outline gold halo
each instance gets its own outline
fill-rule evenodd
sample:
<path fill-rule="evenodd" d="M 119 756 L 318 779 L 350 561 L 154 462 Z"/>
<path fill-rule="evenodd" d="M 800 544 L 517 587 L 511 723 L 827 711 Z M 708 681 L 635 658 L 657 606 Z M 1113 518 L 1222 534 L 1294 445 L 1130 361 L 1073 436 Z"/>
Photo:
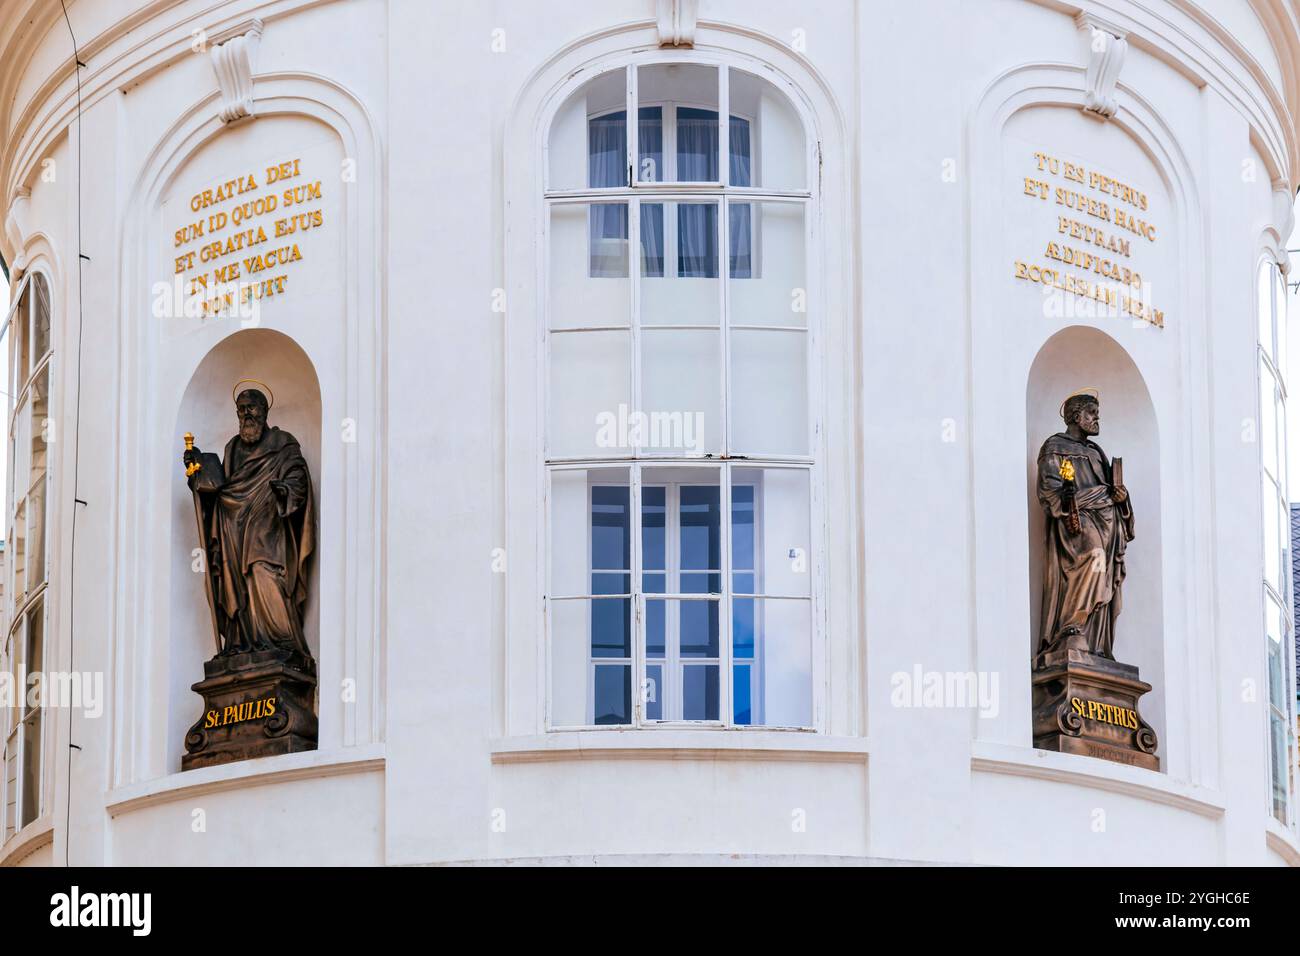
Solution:
<path fill-rule="evenodd" d="M 274 401 L 274 395 L 270 387 L 260 380 L 247 378 L 238 381 L 232 390 L 232 400 L 237 401 L 238 394 L 242 391 L 241 386 L 248 384 L 253 384 L 259 386 L 261 390 L 264 390 L 268 400 L 268 411 L 273 407 Z"/>
<path fill-rule="evenodd" d="M 1064 413 L 1065 404 L 1072 398 L 1081 395 L 1089 395 L 1099 402 L 1100 398 L 1099 388 L 1089 386 L 1077 390 L 1067 395 L 1060 405 L 1059 412 L 1060 417 L 1064 419 L 1065 411 Z"/>

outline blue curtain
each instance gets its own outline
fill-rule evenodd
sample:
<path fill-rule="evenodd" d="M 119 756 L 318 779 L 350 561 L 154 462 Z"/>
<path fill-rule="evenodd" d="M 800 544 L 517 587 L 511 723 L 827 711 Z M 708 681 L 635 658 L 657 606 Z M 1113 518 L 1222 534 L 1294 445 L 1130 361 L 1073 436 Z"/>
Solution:
<path fill-rule="evenodd" d="M 708 182 L 718 180 L 718 112 L 681 106 L 677 110 L 677 181 Z M 717 205 L 712 203 L 678 203 L 678 276 L 716 278 L 718 273 Z M 589 186 L 593 188 L 627 186 L 626 153 L 626 112 L 621 111 L 589 119 Z M 597 262 L 594 252 L 602 239 L 628 239 L 627 205 L 622 203 L 592 205 L 589 220 L 593 252 L 590 273 L 593 277 L 620 277 L 626 275 L 620 266 Z M 661 107 L 644 107 L 638 111 L 638 177 L 643 181 L 663 181 L 663 128 Z M 735 279 L 752 276 L 752 204 L 744 203 L 731 205 L 729 274 Z M 664 276 L 664 225 L 662 204 L 642 204 L 640 221 L 643 276 Z M 734 115 L 729 122 L 729 169 L 731 185 L 748 186 L 752 183 L 751 123 Z"/>

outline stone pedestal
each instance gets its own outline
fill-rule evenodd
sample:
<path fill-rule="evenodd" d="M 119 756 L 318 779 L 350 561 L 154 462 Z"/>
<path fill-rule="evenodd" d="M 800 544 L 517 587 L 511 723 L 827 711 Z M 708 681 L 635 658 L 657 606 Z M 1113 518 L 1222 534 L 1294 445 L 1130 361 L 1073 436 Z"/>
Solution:
<path fill-rule="evenodd" d="M 264 756 L 316 750 L 318 728 L 314 702 L 317 681 L 315 662 L 301 655 L 278 651 L 262 651 L 215 658 L 205 663 L 205 679 L 191 686 L 204 699 L 204 713 L 186 734 L 182 771 Z"/>
<path fill-rule="evenodd" d="M 1153 770 L 1159 770 L 1156 733 L 1138 713 L 1138 699 L 1152 687 L 1139 679 L 1138 668 L 1076 649 L 1069 649 L 1041 655 L 1036 659 L 1033 674 L 1033 741 L 1036 748 L 1095 757 Z"/>

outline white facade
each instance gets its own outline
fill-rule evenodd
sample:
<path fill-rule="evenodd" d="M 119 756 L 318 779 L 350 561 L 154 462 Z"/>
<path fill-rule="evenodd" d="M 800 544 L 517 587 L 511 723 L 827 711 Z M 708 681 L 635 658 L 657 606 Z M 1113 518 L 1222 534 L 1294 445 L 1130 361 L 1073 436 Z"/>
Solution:
<path fill-rule="evenodd" d="M 773 2 L 298 0 L 115 2 L 21 0 L 0 16 L 0 247 L 17 295 L 48 287 L 49 344 L 11 372 L 11 443 L 20 450 L 6 505 L 6 669 L 23 673 L 23 622 L 39 610 L 44 669 L 102 676 L 102 708 L 45 706 L 30 744 L 14 744 L 0 862 L 32 864 L 725 861 L 1299 865 L 1288 554 L 1269 521 L 1285 523 L 1285 248 L 1300 171 L 1300 8 L 1288 0 Z M 232 434 L 231 385 L 250 377 L 275 389 L 270 420 L 299 437 L 316 481 L 320 534 L 306 623 L 320 669 L 319 750 L 181 773 L 180 759 L 211 640 L 180 457 L 185 431 L 214 451 Z M 1029 657 L 1036 641 L 1043 533 L 1032 468 L 1064 396 L 1086 385 L 1102 392 L 1102 447 L 1123 459 L 1137 518 L 1115 651 L 1154 686 L 1140 708 L 1160 737 L 1160 772 L 1032 748 Z M 35 476 L 42 480 L 45 567 L 15 587 L 14 521 Z M 239 316 L 188 314 L 176 296 L 228 279 L 256 298 Z M 667 437 L 629 438 L 636 412 L 666 413 Z M 5 739 L 34 719 L 20 704 L 4 712 Z"/>

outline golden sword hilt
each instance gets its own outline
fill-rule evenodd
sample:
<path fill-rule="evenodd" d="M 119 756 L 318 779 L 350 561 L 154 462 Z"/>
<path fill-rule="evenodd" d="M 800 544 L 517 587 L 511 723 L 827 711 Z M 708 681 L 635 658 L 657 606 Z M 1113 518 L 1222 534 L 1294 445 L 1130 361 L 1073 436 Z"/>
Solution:
<path fill-rule="evenodd" d="M 186 465 L 186 478 L 190 477 L 195 473 L 201 470 L 201 465 L 198 461 Z M 188 432 L 183 436 L 185 444 L 185 451 L 192 451 L 194 448 L 194 435 Z"/>

